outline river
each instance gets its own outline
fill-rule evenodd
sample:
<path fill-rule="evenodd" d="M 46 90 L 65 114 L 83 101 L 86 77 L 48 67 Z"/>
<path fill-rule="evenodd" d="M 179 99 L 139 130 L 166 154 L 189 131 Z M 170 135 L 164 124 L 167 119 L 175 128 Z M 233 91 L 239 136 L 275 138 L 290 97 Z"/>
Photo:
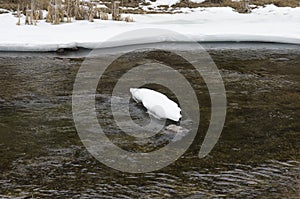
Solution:
<path fill-rule="evenodd" d="M 203 44 L 218 67 L 224 81 L 227 97 L 227 115 L 224 128 L 218 143 L 207 157 L 199 159 L 197 155 L 207 128 L 209 97 L 202 97 L 201 122 L 196 140 L 182 157 L 172 164 L 160 170 L 141 174 L 124 173 L 108 167 L 97 160 L 86 150 L 78 135 L 74 124 L 72 112 L 72 91 L 76 75 L 88 51 L 58 53 L 34 53 L 0 52 L 0 198 L 7 198 L 142 198 L 300 198 L 300 128 L 299 124 L 300 94 L 300 49 L 298 45 L 241 43 L 231 44 L 210 44 Z M 107 118 L 104 122 L 110 137 L 115 143 L 132 150 L 153 150 L 160 145 L 154 142 L 136 149 L 130 146 L 130 142 L 108 121 L 112 118 L 105 109 L 110 102 L 109 95 L 99 94 L 96 103 L 98 118 Z M 103 79 L 104 84 L 97 89 L 111 89 L 111 81 L 125 71 L 121 66 L 118 71 L 111 72 L 109 78 Z M 134 118 L 147 117 L 142 108 L 131 101 L 130 109 Z M 208 95 L 200 80 L 191 83 L 198 95 Z M 183 67 L 181 72 L 188 76 L 194 74 L 191 70 Z M 157 56 L 154 52 L 153 59 Z"/>

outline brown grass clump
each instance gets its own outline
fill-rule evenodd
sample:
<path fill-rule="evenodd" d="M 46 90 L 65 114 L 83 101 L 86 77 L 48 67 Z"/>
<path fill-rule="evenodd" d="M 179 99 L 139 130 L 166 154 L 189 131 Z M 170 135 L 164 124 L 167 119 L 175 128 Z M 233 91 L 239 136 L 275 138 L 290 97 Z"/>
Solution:
<path fill-rule="evenodd" d="M 187 7 L 191 8 L 204 7 L 231 7 L 236 10 L 240 12 L 241 11 L 242 11 L 244 3 L 243 1 L 239 2 L 234 2 L 230 0 L 223 0 L 222 2 L 218 3 L 213 3 L 210 1 L 206 1 L 202 3 L 185 2 L 181 2 L 178 4 L 173 5 L 172 7 Z"/>
<path fill-rule="evenodd" d="M 300 7 L 300 1 L 298 0 L 250 0 L 250 4 L 253 4 L 258 6 L 262 6 L 268 4 L 273 4 L 279 7 Z"/>
<path fill-rule="evenodd" d="M 150 6 L 152 4 L 149 2 L 142 2 L 141 5 L 144 6 Z"/>
<path fill-rule="evenodd" d="M 18 4 L 20 4 L 20 9 L 23 10 L 22 8 L 26 7 L 27 3 L 29 6 L 31 2 L 31 0 L 0 0 L 0 8 L 3 8 L 9 10 L 17 11 L 18 7 Z M 36 3 L 39 9 L 46 10 L 49 3 L 49 0 L 37 0 Z"/>
<path fill-rule="evenodd" d="M 15 4 L 2 3 L 1 5 L 0 3 L 0 8 L 7 9 L 8 10 L 12 10 L 16 11 L 17 9 L 17 5 Z M 3 12 L 1 13 L 0 14 L 5 13 Z"/>
<path fill-rule="evenodd" d="M 237 11 L 240 12 L 245 12 L 244 3 L 244 1 L 243 0 L 239 2 L 233 2 L 232 0 L 228 0 L 216 1 L 214 4 L 212 0 L 208 0 L 202 3 L 195 3 L 187 1 L 182 1 L 172 6 L 173 8 L 178 7 L 187 7 L 191 8 L 204 7 L 231 7 Z M 298 0 L 250 0 L 250 2 L 249 2 L 251 5 L 262 6 L 270 4 L 273 4 L 279 7 L 299 7 L 300 5 L 300 1 Z"/>
<path fill-rule="evenodd" d="M 159 5 L 158 8 L 166 10 L 170 9 L 169 8 L 169 6 L 167 5 Z"/>
<path fill-rule="evenodd" d="M 122 9 L 122 13 L 127 14 L 147 14 L 148 12 L 141 9 Z"/>
<path fill-rule="evenodd" d="M 100 19 L 103 20 L 108 20 L 108 14 L 103 12 L 100 14 Z"/>
<path fill-rule="evenodd" d="M 125 17 L 125 21 L 128 22 L 134 22 L 133 18 L 129 15 L 130 16 Z"/>

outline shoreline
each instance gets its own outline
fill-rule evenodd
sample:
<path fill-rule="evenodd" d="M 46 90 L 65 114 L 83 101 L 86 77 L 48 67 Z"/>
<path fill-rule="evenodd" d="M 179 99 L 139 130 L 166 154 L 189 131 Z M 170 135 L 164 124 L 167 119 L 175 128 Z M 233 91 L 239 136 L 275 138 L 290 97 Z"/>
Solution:
<path fill-rule="evenodd" d="M 275 42 L 258 42 L 248 41 L 238 42 L 226 41 L 224 42 L 198 42 L 198 43 L 203 49 L 208 51 L 231 50 L 269 50 L 284 51 L 288 50 L 295 51 L 293 50 L 300 51 L 300 44 L 283 43 Z M 83 57 L 87 56 L 90 52 L 94 50 L 98 50 L 99 49 L 94 49 L 79 47 L 75 48 L 71 48 L 73 49 L 68 48 L 50 51 L 13 51 L 15 50 L 9 51 L 10 50 L 4 51 L 0 50 L 0 56 L 4 54 L 23 54 L 21 55 L 30 54 L 46 54 L 58 56 L 66 56 L 73 55 L 76 57 Z M 106 49 L 113 48 L 111 49 L 118 48 L 126 48 L 126 46 L 118 46 L 114 47 L 109 47 Z M 187 50 L 193 50 L 191 49 L 184 49 Z"/>

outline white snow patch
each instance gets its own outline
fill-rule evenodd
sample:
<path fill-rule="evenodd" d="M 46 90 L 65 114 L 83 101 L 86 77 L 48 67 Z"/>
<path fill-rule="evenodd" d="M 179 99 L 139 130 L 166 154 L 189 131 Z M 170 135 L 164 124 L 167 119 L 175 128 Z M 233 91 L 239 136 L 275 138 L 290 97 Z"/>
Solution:
<path fill-rule="evenodd" d="M 278 42 L 285 43 L 300 44 L 300 8 L 278 7 L 272 5 L 255 9 L 249 14 L 239 14 L 229 7 L 223 8 L 209 8 L 181 9 L 188 13 L 168 14 L 144 14 L 146 15 L 135 14 L 131 15 L 135 22 L 129 23 L 118 21 L 110 21 L 97 20 L 93 23 L 86 21 L 75 21 L 68 23 L 57 25 L 52 25 L 44 21 L 39 21 L 37 26 L 32 26 L 24 25 L 24 15 L 21 20 L 22 26 L 16 26 L 17 18 L 10 14 L 0 14 L 0 51 L 54 51 L 60 48 L 74 47 L 95 48 L 102 42 L 106 41 L 115 36 L 132 30 L 149 28 L 164 29 L 177 32 L 186 36 L 196 41 L 216 42 L 235 41 Z M 117 46 L 165 41 L 171 41 L 175 38 L 157 37 L 146 38 L 142 35 L 132 35 L 131 38 L 118 37 L 108 45 Z M 124 14 L 123 17 L 128 16 Z"/>
<path fill-rule="evenodd" d="M 97 4 L 96 7 L 97 8 L 109 8 L 105 5 L 101 4 Z"/>
<path fill-rule="evenodd" d="M 138 103 L 138 102 L 142 102 L 143 106 L 148 109 L 148 113 L 158 119 L 169 119 L 175 121 L 179 121 L 182 116 L 180 115 L 181 110 L 176 103 L 163 94 L 153 90 L 144 88 L 130 88 L 130 91 L 134 100 Z"/>
<path fill-rule="evenodd" d="M 0 7 L 0 12 L 9 12 L 9 10 L 1 8 Z"/>
<path fill-rule="evenodd" d="M 191 2 L 197 3 L 201 3 L 207 0 L 191 0 Z"/>

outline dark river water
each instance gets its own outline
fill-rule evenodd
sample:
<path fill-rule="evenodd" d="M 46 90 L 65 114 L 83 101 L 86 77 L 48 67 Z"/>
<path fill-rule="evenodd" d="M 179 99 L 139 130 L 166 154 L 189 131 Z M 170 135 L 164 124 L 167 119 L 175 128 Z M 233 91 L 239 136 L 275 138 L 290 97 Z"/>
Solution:
<path fill-rule="evenodd" d="M 202 102 L 200 127 L 196 138 L 188 151 L 175 162 L 160 170 L 139 174 L 124 173 L 108 167 L 97 160 L 89 153 L 80 140 L 74 124 L 72 112 L 72 91 L 76 75 L 88 51 L 83 50 L 61 54 L 51 53 L 20 53 L 0 52 L 0 198 L 168 198 L 300 198 L 300 123 L 299 119 L 300 107 L 300 47 L 280 44 L 204 44 L 219 69 L 225 84 L 227 99 L 227 114 L 224 128 L 220 138 L 212 151 L 205 158 L 199 159 L 198 153 L 208 125 L 210 100 L 204 82 L 193 78 L 193 71 L 183 65 L 179 66 L 180 72 L 191 78 L 191 84 Z M 152 142 L 145 145 L 134 145 L 111 123 L 112 117 L 108 110 L 111 98 L 106 92 L 113 88 L 113 83 L 127 68 L 122 66 L 129 61 L 147 59 L 158 60 L 160 53 L 129 54 L 116 63 L 118 69 L 108 72 L 101 85 L 97 89 L 98 93 L 96 101 L 97 116 L 104 124 L 108 135 L 116 144 L 133 151 L 151 151 L 161 146 L 165 138 L 159 142 Z M 130 101 L 130 110 L 133 118 L 138 122 L 142 117 L 149 118 L 142 107 Z M 156 87 L 167 94 L 172 97 L 172 93 Z"/>

